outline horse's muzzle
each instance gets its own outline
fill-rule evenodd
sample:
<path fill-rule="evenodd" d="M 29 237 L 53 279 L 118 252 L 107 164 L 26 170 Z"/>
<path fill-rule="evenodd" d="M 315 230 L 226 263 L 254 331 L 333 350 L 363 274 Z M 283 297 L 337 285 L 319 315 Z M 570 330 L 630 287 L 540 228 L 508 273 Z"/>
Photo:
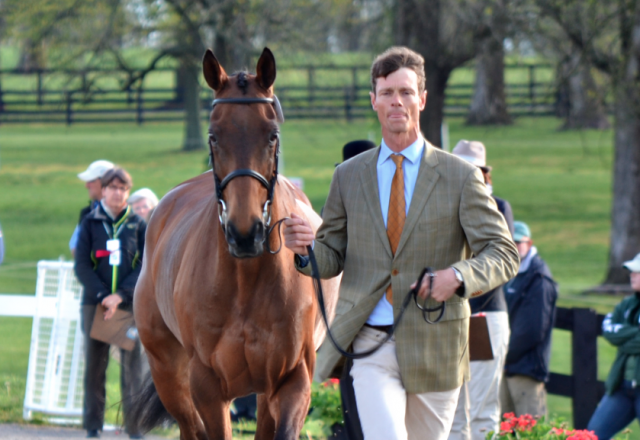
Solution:
<path fill-rule="evenodd" d="M 266 235 L 266 227 L 262 221 L 256 221 L 246 235 L 241 234 L 235 226 L 230 220 L 227 224 L 225 237 L 229 247 L 229 251 L 231 255 L 237 258 L 251 258 L 260 256 L 263 252 Z"/>

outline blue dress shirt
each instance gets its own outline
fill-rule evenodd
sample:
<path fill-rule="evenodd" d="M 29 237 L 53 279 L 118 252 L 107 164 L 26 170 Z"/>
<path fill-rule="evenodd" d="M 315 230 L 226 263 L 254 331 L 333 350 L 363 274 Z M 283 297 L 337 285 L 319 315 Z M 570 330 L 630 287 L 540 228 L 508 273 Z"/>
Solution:
<path fill-rule="evenodd" d="M 399 153 L 405 157 L 402 163 L 404 178 L 404 190 L 406 215 L 408 215 L 409 209 L 420 167 L 421 161 L 425 147 L 425 140 L 420 136 L 415 142 Z M 388 211 L 392 182 L 396 170 L 396 166 L 390 156 L 395 153 L 388 147 L 383 138 L 377 164 L 378 189 L 379 191 L 380 205 L 384 222 L 386 228 L 388 216 Z M 367 320 L 367 324 L 374 325 L 392 325 L 394 319 L 393 312 L 393 308 L 386 298 L 384 294 Z"/>

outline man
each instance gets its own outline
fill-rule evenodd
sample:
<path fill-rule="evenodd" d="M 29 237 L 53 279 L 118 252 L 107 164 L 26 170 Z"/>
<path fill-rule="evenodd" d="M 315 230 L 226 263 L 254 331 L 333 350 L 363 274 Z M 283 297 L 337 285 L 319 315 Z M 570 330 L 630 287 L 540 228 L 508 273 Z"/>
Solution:
<path fill-rule="evenodd" d="M 85 365 L 83 426 L 87 431 L 87 437 L 98 437 L 104 421 L 106 371 L 109 359 L 109 344 L 90 338 L 96 308 L 100 304 L 105 307 L 104 320 L 110 320 L 118 308 L 131 311 L 135 286 L 140 272 L 146 228 L 146 224 L 126 203 L 132 183 L 130 176 L 124 169 L 115 167 L 107 171 L 101 179 L 102 199 L 94 209 L 86 216 L 81 225 L 75 259 L 75 272 L 84 288 L 83 292 L 81 318 L 85 341 Z M 138 429 L 129 422 L 132 397 L 139 392 L 141 384 L 141 352 L 139 339 L 133 351 L 121 350 L 121 389 L 125 427 L 131 438 L 141 438 Z"/>
<path fill-rule="evenodd" d="M 380 147 L 360 154 L 336 168 L 324 210 L 323 223 L 315 236 L 306 221 L 294 214 L 285 223 L 285 245 L 296 254 L 295 263 L 302 273 L 311 275 L 306 246 L 313 246 L 322 279 L 343 273 L 336 313 L 331 329 L 340 345 L 361 352 L 379 343 L 400 311 L 402 301 L 426 265 L 435 271 L 432 293 L 428 291 L 427 276 L 418 290 L 423 299 L 430 293 L 429 307 L 446 300 L 446 312 L 439 323 L 428 325 L 415 305 L 407 309 L 392 339 L 371 356 L 354 361 L 351 371 L 359 413 L 365 439 L 445 439 L 449 433 L 461 385 L 469 376 L 467 343 L 470 311 L 466 298 L 478 296 L 507 281 L 517 270 L 518 257 L 504 220 L 487 192 L 479 169 L 430 145 L 420 134 L 419 117 L 426 104 L 424 61 L 420 55 L 404 47 L 394 47 L 379 55 L 373 62 L 371 102 L 381 124 L 383 141 Z M 318 352 L 315 378 L 320 381 L 327 378 L 342 357 L 327 339 Z"/>
<path fill-rule="evenodd" d="M 493 355 L 493 360 L 475 360 L 470 361 L 471 380 L 463 384 L 449 440 L 484 440 L 489 431 L 497 432 L 501 418 L 500 399 L 500 387 L 509 341 L 509 321 L 503 289 L 499 287 L 484 295 L 469 300 L 472 315 L 483 314 L 486 318 Z M 481 142 L 460 140 L 451 153 L 478 167 L 482 172 L 485 183 L 491 195 L 492 192 L 490 169 L 486 164 L 486 148 Z M 492 194 L 499 210 L 503 215 L 511 233 L 513 234 L 513 216 L 510 204 Z"/>
<path fill-rule="evenodd" d="M 100 160 L 92 162 L 84 172 L 78 174 L 78 178 L 85 182 L 89 197 L 89 205 L 81 210 L 78 223 L 73 233 L 69 242 L 69 247 L 73 257 L 74 256 L 79 234 L 81 224 L 84 219 L 98 204 L 102 196 L 102 188 L 100 180 L 104 173 L 114 167 L 114 164 L 105 160 Z"/>
<path fill-rule="evenodd" d="M 547 409 L 545 383 L 548 379 L 551 348 L 551 338 L 555 314 L 557 295 L 557 286 L 547 265 L 538 254 L 536 248 L 533 244 L 530 228 L 525 223 L 517 221 L 514 224 L 514 237 L 521 260 L 520 268 L 516 277 L 504 286 L 505 296 L 507 303 L 511 333 L 501 389 L 501 403 L 503 412 L 513 412 L 518 416 L 525 414 L 536 416 L 543 416 L 547 414 Z"/>

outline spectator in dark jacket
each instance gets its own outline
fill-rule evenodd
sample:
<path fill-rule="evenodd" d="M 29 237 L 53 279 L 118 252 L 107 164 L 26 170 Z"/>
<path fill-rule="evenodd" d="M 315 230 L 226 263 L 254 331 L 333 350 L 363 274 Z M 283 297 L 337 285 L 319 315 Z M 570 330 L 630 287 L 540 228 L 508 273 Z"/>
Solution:
<path fill-rule="evenodd" d="M 106 172 L 101 180 L 103 199 L 83 220 L 75 255 L 75 272 L 84 288 L 82 303 L 82 316 L 85 341 L 85 384 L 83 423 L 89 437 L 98 437 L 104 421 L 106 371 L 109 359 L 109 344 L 91 338 L 90 333 L 98 304 L 105 306 L 104 320 L 111 319 L 117 308 L 132 310 L 134 288 L 139 276 L 144 247 L 146 224 L 126 203 L 132 183 L 129 174 L 121 168 L 116 167 Z M 141 353 L 139 339 L 133 351 L 121 350 L 121 389 L 125 427 L 131 438 L 141 438 L 138 429 L 130 424 L 128 416 L 131 406 L 131 397 L 137 393 L 141 385 Z"/>
<path fill-rule="evenodd" d="M 545 416 L 547 411 L 545 383 L 548 379 L 551 348 L 551 338 L 557 298 L 557 286 L 547 265 L 539 255 L 531 239 L 530 229 L 525 223 L 516 221 L 514 225 L 514 237 L 521 259 L 518 275 L 504 286 L 505 296 L 507 302 L 511 332 L 504 376 L 501 389 L 501 403 L 503 412 L 513 412 L 517 415 L 528 414 L 535 416 Z"/>
<path fill-rule="evenodd" d="M 594 432 L 599 439 L 608 440 L 632 422 L 634 418 L 640 419 L 640 389 L 638 385 L 640 381 L 640 253 L 632 260 L 624 262 L 623 266 L 631 272 L 630 281 L 634 294 L 624 299 L 621 303 L 617 305 L 613 313 L 609 313 L 605 318 L 602 325 L 603 337 L 619 349 L 605 384 L 606 393 L 589 422 L 587 429 Z"/>

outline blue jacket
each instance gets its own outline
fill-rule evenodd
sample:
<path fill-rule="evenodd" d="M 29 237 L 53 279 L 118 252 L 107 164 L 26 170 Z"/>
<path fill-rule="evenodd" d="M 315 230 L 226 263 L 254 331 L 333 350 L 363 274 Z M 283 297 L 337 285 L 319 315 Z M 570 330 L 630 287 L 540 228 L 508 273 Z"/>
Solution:
<path fill-rule="evenodd" d="M 507 376 L 520 375 L 528 376 L 545 383 L 549 376 L 549 365 L 551 350 L 551 336 L 555 317 L 557 294 L 557 285 L 553 279 L 549 268 L 539 255 L 534 255 L 528 270 L 519 274 L 512 280 L 507 283 L 504 288 L 508 309 L 511 333 L 508 351 L 505 364 L 505 372 Z"/>

